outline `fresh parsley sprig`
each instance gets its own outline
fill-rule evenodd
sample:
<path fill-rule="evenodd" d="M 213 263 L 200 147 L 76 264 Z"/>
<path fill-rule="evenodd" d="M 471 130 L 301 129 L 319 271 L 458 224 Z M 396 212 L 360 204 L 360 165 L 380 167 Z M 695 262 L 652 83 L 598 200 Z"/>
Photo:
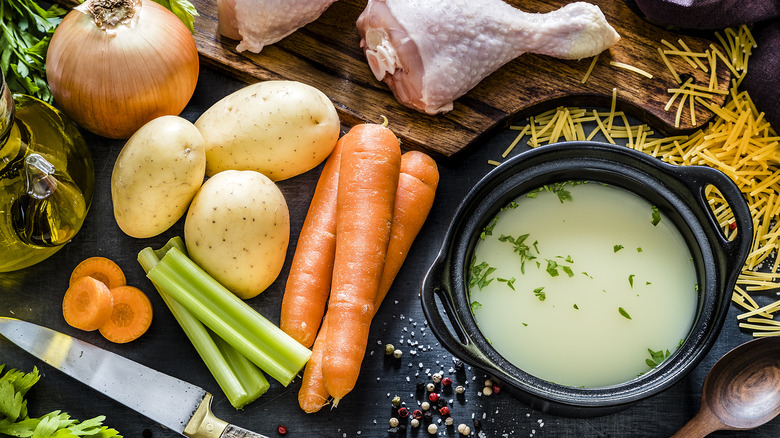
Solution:
<path fill-rule="evenodd" d="M 0 379 L 0 436 L 47 438 L 123 438 L 117 431 L 102 424 L 106 417 L 100 416 L 80 422 L 72 418 L 66 413 L 56 410 L 37 418 L 32 418 L 28 416 L 27 402 L 24 397 L 32 386 L 39 381 L 40 377 L 39 371 L 35 367 L 32 372 L 26 373 L 13 369 L 5 373 Z M 5 365 L 0 365 L 1 373 Z"/>
<path fill-rule="evenodd" d="M 45 64 L 46 54 L 51 37 L 67 11 L 57 5 L 53 5 L 47 9 L 43 9 L 34 0 L 1 0 L 0 5 L 0 67 L 5 75 L 7 85 L 11 92 L 27 94 L 48 102 L 52 102 L 52 95 L 45 78 Z"/>

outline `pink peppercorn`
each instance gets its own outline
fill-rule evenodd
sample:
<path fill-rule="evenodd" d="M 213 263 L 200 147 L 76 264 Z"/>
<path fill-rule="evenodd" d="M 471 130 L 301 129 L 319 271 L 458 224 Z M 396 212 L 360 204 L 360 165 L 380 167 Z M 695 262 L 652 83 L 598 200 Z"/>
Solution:
<path fill-rule="evenodd" d="M 450 409 L 446 406 L 444 406 L 439 409 L 439 411 L 440 415 L 445 416 L 449 415 L 450 413 Z"/>
<path fill-rule="evenodd" d="M 429 399 L 431 402 L 435 402 L 439 399 L 439 395 L 437 393 L 433 392 L 429 394 Z"/>
<path fill-rule="evenodd" d="M 283 436 L 287 434 L 288 430 L 285 426 L 281 425 L 279 425 L 277 429 L 278 434 Z"/>
<path fill-rule="evenodd" d="M 408 408 L 404 407 L 400 407 L 398 410 L 398 413 L 399 417 L 404 418 L 408 415 Z"/>
<path fill-rule="evenodd" d="M 446 377 L 442 379 L 442 382 L 441 382 L 443 386 L 448 387 L 452 385 L 452 379 L 448 377 Z"/>
<path fill-rule="evenodd" d="M 501 387 L 497 385 L 493 385 L 492 390 L 493 388 L 493 394 L 497 394 L 501 391 Z"/>
<path fill-rule="evenodd" d="M 423 417 L 423 413 L 421 410 L 417 409 L 412 412 L 412 417 L 416 419 L 419 419 Z"/>

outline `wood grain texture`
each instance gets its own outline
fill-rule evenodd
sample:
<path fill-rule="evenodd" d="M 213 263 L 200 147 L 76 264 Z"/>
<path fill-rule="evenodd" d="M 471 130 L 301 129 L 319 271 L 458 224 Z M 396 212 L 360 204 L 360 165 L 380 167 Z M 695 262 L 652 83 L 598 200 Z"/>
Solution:
<path fill-rule="evenodd" d="M 203 63 L 248 83 L 265 80 L 284 79 L 300 81 L 319 88 L 334 101 L 343 123 L 350 126 L 364 122 L 381 122 L 381 116 L 386 116 L 407 149 L 420 149 L 441 157 L 451 157 L 520 118 L 561 105 L 609 106 L 615 87 L 621 108 L 666 134 L 689 131 L 707 123 L 714 115 L 700 104 L 696 106 L 696 125 L 692 125 L 688 107 L 683 111 L 679 129 L 675 128 L 675 110 L 663 110 L 670 97 L 666 89 L 675 87 L 676 83 L 657 52 L 663 38 L 676 44 L 681 35 L 661 29 L 643 20 L 621 0 L 593 0 L 622 37 L 618 43 L 600 56 L 591 76 L 585 84 L 581 82 L 593 58 L 576 61 L 560 60 L 541 55 L 526 54 L 505 65 L 456 102 L 453 111 L 432 117 L 407 108 L 398 103 L 385 85 L 374 78 L 359 46 L 360 39 L 354 23 L 366 5 L 366 0 L 339 0 L 318 19 L 279 42 L 265 47 L 260 54 L 235 51 L 236 41 L 218 35 L 217 0 L 192 0 L 200 15 L 195 22 L 195 38 Z M 548 12 L 571 2 L 567 0 L 506 0 L 528 12 Z M 699 84 L 709 84 L 709 74 L 692 68 L 679 57 L 670 57 L 678 73 L 690 73 Z M 610 65 L 610 61 L 624 62 L 652 73 L 653 79 Z M 693 51 L 705 51 L 712 41 L 686 36 L 684 40 Z M 732 73 L 720 62 L 717 74 L 720 87 L 726 89 Z M 726 97 L 718 95 L 714 102 L 721 105 Z"/>

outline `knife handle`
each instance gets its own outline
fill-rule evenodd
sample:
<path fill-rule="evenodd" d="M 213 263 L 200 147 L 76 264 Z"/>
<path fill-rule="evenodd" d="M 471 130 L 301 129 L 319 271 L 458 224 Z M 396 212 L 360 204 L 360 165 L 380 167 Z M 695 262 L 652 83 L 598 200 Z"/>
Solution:
<path fill-rule="evenodd" d="M 220 438 L 268 438 L 265 436 L 257 433 L 231 424 L 228 424 Z"/>
<path fill-rule="evenodd" d="M 264 435 L 253 432 L 228 423 L 214 416 L 210 407 L 212 399 L 212 394 L 206 393 L 198 408 L 184 430 L 184 435 L 191 438 L 269 438 Z"/>

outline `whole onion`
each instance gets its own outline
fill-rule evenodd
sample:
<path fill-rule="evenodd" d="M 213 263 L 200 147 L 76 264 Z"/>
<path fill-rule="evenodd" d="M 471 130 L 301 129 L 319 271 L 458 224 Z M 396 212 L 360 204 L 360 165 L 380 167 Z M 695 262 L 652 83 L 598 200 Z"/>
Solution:
<path fill-rule="evenodd" d="M 179 115 L 194 93 L 199 71 L 198 51 L 192 35 L 180 19 L 167 9 L 151 0 L 88 0 L 66 15 L 52 37 L 47 54 L 47 78 L 56 104 L 83 128 L 102 136 L 121 139 L 127 138 L 148 121 L 164 115 Z"/>

